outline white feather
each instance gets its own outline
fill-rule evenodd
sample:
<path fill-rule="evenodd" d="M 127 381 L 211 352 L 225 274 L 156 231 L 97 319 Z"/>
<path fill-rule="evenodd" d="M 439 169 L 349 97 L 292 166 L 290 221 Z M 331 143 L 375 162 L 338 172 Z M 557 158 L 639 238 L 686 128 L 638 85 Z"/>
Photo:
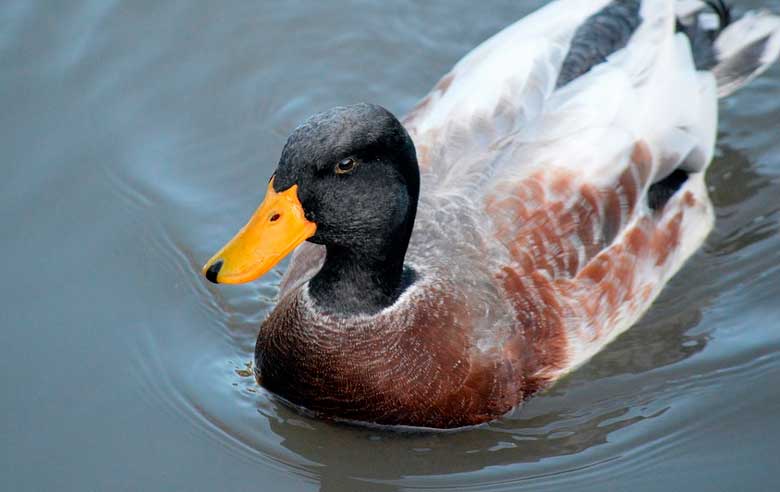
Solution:
<path fill-rule="evenodd" d="M 457 202 L 461 210 L 478 210 L 486 196 L 496 195 L 537 171 L 558 169 L 576 177 L 577 186 L 590 185 L 599 190 L 613 185 L 632 163 L 632 153 L 641 141 L 652 157 L 652 183 L 681 166 L 690 171 L 704 171 L 712 158 L 717 124 L 717 91 L 713 74 L 696 70 L 687 37 L 674 31 L 678 5 L 672 0 L 644 0 L 641 7 L 642 21 L 626 46 L 583 75 L 556 90 L 556 80 L 575 30 L 591 15 L 605 6 L 608 1 L 560 0 L 509 27 L 474 50 L 453 68 L 441 85 L 429 95 L 426 102 L 405 121 L 420 151 L 427 197 L 440 208 Z M 624 303 L 615 313 L 603 312 L 602 330 L 572 320 L 569 328 L 570 368 L 582 363 L 641 317 L 667 280 L 700 245 L 712 226 L 712 213 L 701 173 L 683 185 L 695 198 L 697 207 L 684 207 L 677 196 L 668 206 L 669 213 L 682 212 L 683 237 L 668 261 L 659 267 L 652 258 L 637 259 L 636 277 L 653 286 L 649 297 Z M 621 229 L 613 244 L 621 244 L 631 227 L 650 212 L 646 205 L 637 207 L 631 217 L 622 217 Z M 490 254 L 498 264 L 507 261 L 508 253 L 495 250 Z M 544 203 L 527 203 L 527 207 L 543 207 Z"/>

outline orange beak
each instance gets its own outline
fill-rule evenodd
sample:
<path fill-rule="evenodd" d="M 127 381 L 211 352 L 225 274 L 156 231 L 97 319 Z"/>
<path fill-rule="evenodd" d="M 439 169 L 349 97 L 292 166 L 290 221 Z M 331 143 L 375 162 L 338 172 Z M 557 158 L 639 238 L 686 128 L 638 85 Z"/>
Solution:
<path fill-rule="evenodd" d="M 301 243 L 315 234 L 317 226 L 305 218 L 304 211 L 297 195 L 297 185 L 278 193 L 273 190 L 273 177 L 269 184 L 265 199 L 246 225 L 218 252 L 204 265 L 202 272 L 210 281 L 217 283 L 238 284 L 255 280 L 266 273 Z"/>

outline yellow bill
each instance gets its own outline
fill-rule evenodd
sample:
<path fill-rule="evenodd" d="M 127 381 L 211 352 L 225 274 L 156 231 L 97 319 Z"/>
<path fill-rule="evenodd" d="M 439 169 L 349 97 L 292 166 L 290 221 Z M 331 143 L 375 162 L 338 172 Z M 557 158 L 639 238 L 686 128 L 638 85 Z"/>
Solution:
<path fill-rule="evenodd" d="M 202 272 L 211 282 L 218 283 L 237 284 L 252 281 L 266 273 L 301 243 L 316 233 L 316 223 L 306 220 L 303 208 L 297 196 L 297 184 L 278 194 L 273 188 L 273 178 L 269 184 L 265 199 L 246 225 L 218 252 L 204 265 Z"/>

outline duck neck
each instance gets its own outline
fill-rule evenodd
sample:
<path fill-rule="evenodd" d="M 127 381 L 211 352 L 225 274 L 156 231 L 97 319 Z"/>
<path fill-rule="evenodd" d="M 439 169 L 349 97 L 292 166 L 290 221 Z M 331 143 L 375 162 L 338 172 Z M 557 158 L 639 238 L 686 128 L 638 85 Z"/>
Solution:
<path fill-rule="evenodd" d="M 326 245 L 326 257 L 322 268 L 309 282 L 309 292 L 319 309 L 328 312 L 346 315 L 359 314 L 372 315 L 393 304 L 405 289 L 414 279 L 413 270 L 404 267 L 404 260 L 411 232 L 411 224 L 405 230 L 384 239 L 381 244 L 353 244 L 348 246 Z M 415 220 L 412 214 L 410 224 Z"/>

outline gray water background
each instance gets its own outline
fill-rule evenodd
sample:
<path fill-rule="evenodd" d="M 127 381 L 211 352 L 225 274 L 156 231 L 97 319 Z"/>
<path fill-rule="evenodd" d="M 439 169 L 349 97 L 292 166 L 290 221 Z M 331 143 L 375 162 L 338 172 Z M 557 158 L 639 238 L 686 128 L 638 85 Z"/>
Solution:
<path fill-rule="evenodd" d="M 645 318 L 586 365 L 511 416 L 477 429 L 453 434 L 397 434 L 329 424 L 303 417 L 278 404 L 241 373 L 251 356 L 259 323 L 272 307 L 279 273 L 244 287 L 210 286 L 198 274 L 199 266 L 240 227 L 259 202 L 288 132 L 310 113 L 340 104 L 371 100 L 403 115 L 465 52 L 543 2 L 518 0 L 353 2 L 63 1 L 4 0 L 0 5 L 0 256 L 4 260 L 0 299 L 0 490 L 128 490 L 389 491 L 399 490 L 538 491 L 775 491 L 780 471 L 780 66 L 722 104 L 718 152 L 708 177 L 718 225 L 702 249 L 675 278 Z M 780 6 L 769 0 L 739 2 L 738 9 Z"/>

